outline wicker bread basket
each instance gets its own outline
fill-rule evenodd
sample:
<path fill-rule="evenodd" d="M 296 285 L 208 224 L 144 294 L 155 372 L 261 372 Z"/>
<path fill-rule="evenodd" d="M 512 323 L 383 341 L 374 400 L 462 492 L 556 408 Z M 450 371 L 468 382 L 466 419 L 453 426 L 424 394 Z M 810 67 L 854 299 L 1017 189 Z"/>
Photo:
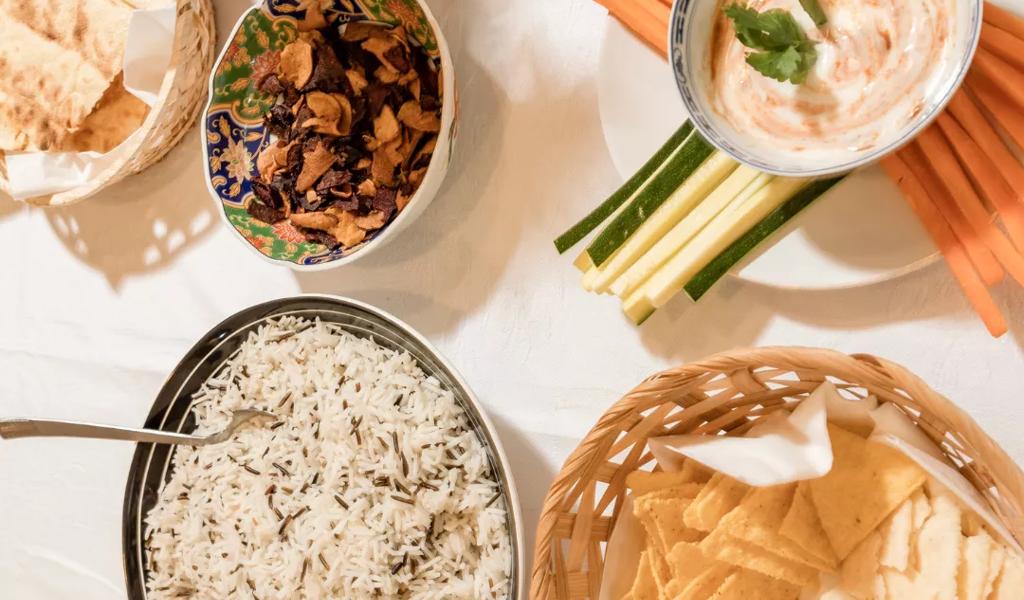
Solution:
<path fill-rule="evenodd" d="M 69 205 L 86 199 L 104 188 L 143 170 L 163 158 L 181 139 L 190 127 L 196 123 L 200 109 L 206 96 L 208 76 L 213 63 L 216 38 L 215 24 L 211 0 L 177 0 L 177 15 L 173 54 L 161 86 L 158 99 L 140 128 L 145 133 L 134 141 L 135 146 L 122 159 L 96 175 L 86 184 L 61 193 L 26 199 L 29 204 L 48 206 Z M 6 181 L 0 181 L 1 186 L 6 190 Z M 0 178 L 5 179 L 5 174 L 0 173 Z"/>
<path fill-rule="evenodd" d="M 625 475 L 654 460 L 647 446 L 648 438 L 674 434 L 742 435 L 758 418 L 777 410 L 789 410 L 828 378 L 846 398 L 862 398 L 870 394 L 899 406 L 984 496 L 1018 541 L 1024 542 L 1024 474 L 1008 455 L 966 414 L 899 365 L 868 355 L 848 355 L 826 350 L 782 347 L 730 351 L 699 362 L 659 373 L 647 379 L 608 410 L 564 464 L 548 492 L 538 526 L 531 589 L 531 599 L 598 599 L 606 546 L 625 496 Z"/>

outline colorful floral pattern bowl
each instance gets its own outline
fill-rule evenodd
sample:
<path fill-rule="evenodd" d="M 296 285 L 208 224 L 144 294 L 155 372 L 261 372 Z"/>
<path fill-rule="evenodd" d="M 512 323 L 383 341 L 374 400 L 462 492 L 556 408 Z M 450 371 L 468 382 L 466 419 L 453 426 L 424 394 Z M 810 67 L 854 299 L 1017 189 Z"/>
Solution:
<path fill-rule="evenodd" d="M 257 177 L 256 156 L 273 140 L 261 117 L 276 99 L 259 91 L 251 79 L 254 61 L 264 52 L 280 50 L 297 36 L 298 23 L 305 15 L 306 7 L 321 0 L 265 0 L 242 16 L 232 31 L 211 75 L 208 105 L 204 114 L 202 143 L 208 187 L 226 224 L 249 248 L 268 261 L 298 270 L 319 270 L 340 266 L 366 255 L 397 235 L 422 213 L 439 190 L 449 164 L 456 131 L 457 99 L 450 53 L 439 27 L 426 5 L 416 0 L 332 0 L 326 11 L 338 13 L 340 22 L 371 20 L 403 25 L 410 36 L 440 65 L 442 85 L 441 130 L 425 178 L 406 207 L 387 225 L 353 248 L 330 250 L 321 245 L 307 242 L 302 234 L 286 221 L 273 225 L 254 220 L 244 208 L 252 199 L 251 181 Z"/>

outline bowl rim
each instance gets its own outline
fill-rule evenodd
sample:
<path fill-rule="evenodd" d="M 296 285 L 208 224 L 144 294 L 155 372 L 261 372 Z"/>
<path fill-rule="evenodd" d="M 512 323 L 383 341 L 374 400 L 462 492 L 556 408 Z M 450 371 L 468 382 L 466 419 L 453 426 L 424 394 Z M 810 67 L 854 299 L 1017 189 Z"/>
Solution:
<path fill-rule="evenodd" d="M 448 146 L 448 159 L 454 151 L 455 137 L 452 132 L 457 115 L 456 107 L 457 101 L 454 66 L 447 41 L 437 20 L 424 0 L 414 0 L 423 12 L 434 33 L 441 62 L 442 92 L 441 126 L 438 135 L 438 146 L 431 158 L 424 180 L 408 202 L 410 207 L 417 202 L 422 205 L 419 210 L 401 212 L 374 237 L 352 252 L 329 261 L 312 264 L 301 264 L 292 260 L 278 259 L 265 255 L 252 245 L 230 221 L 224 209 L 220 194 L 214 189 L 209 171 L 209 149 L 206 142 L 208 134 L 207 122 L 214 95 L 214 81 L 218 69 L 237 34 L 250 14 L 263 9 L 270 0 L 259 0 L 240 15 L 229 33 L 212 66 L 207 83 L 207 98 L 199 115 L 201 132 L 199 140 L 203 155 L 203 178 L 220 220 L 247 249 L 269 264 L 287 267 L 298 272 L 316 272 L 337 268 L 356 261 L 371 253 L 415 220 L 440 191 L 436 190 L 430 197 L 422 198 L 423 194 L 437 178 L 438 189 L 447 173 L 448 164 L 435 164 L 434 160 L 439 154 L 437 150 Z"/>
<path fill-rule="evenodd" d="M 699 1 L 719 1 L 715 0 L 674 0 L 670 14 L 668 36 L 669 61 L 674 81 L 690 120 L 705 139 L 716 148 L 742 164 L 769 174 L 792 177 L 819 177 L 843 174 L 873 163 L 909 143 L 942 113 L 953 96 L 960 88 L 972 64 L 980 40 L 984 0 L 969 0 L 973 8 L 974 22 L 967 36 L 967 44 L 962 54 L 956 75 L 936 95 L 940 100 L 899 138 L 840 164 L 808 169 L 791 169 L 781 168 L 763 159 L 759 152 L 748 152 L 745 147 L 737 148 L 723 140 L 694 99 L 698 86 L 691 81 L 681 63 L 689 61 L 683 31 L 691 9 Z M 747 154 L 737 152 L 741 149 Z"/>
<path fill-rule="evenodd" d="M 505 476 L 500 482 L 506 490 L 511 523 L 509 534 L 515 547 L 512 556 L 513 575 L 510 579 L 515 598 L 524 599 L 528 590 L 525 547 L 526 542 L 521 504 L 513 471 L 497 429 L 478 397 L 449 359 L 424 335 L 403 320 L 385 310 L 365 302 L 341 295 L 313 293 L 304 293 L 260 302 L 241 309 L 224 318 L 198 338 L 169 373 L 161 385 L 145 419 L 146 423 L 159 413 L 156 403 L 176 382 L 176 378 L 185 375 L 173 392 L 174 397 L 178 397 L 187 381 L 225 341 L 254 324 L 275 316 L 268 314 L 242 325 L 232 324 L 246 313 L 265 311 L 279 312 L 293 303 L 314 300 L 336 305 L 340 309 L 354 309 L 366 312 L 394 326 L 400 334 L 420 344 L 451 378 L 454 385 L 463 393 L 473 414 L 485 431 L 492 458 L 498 463 Z M 128 521 L 144 523 L 144 516 L 132 514 L 142 510 L 141 496 L 133 492 L 139 486 L 140 465 L 148 466 L 152 458 L 152 444 L 136 443 L 127 475 L 122 506 L 122 563 L 127 593 L 131 598 L 133 581 L 130 577 L 129 540 L 131 532 Z M 144 564 L 142 544 L 136 544 L 136 559 L 139 565 Z M 202 356 L 196 364 L 190 366 L 191 358 L 202 351 Z M 135 534 L 140 540 L 144 534 L 140 528 Z M 143 598 L 147 597 L 143 580 Z"/>

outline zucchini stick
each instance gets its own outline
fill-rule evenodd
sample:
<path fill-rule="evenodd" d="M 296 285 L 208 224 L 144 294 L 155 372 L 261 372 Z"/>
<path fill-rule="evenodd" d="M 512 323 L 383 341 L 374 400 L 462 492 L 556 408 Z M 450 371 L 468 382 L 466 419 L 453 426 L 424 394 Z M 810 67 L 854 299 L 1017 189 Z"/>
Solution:
<path fill-rule="evenodd" d="M 660 266 L 666 262 L 720 213 L 735 199 L 746 193 L 747 188 L 757 179 L 761 187 L 772 177 L 742 164 L 734 171 L 709 195 L 667 233 L 648 251 L 612 283 L 611 290 L 617 295 L 624 298 L 630 294 L 653 274 Z"/>
<path fill-rule="evenodd" d="M 575 245 L 635 196 L 636 192 L 665 164 L 674 151 L 680 148 L 693 129 L 692 123 L 686 121 L 677 130 L 647 162 L 626 182 L 593 211 L 555 240 L 555 248 L 561 254 Z"/>
<path fill-rule="evenodd" d="M 660 206 L 637 229 L 606 262 L 597 268 L 598 274 L 593 283 L 593 290 L 597 292 L 607 292 L 613 281 L 638 260 L 671 229 L 706 199 L 709 194 L 738 167 L 738 163 L 724 153 L 714 153 Z"/>

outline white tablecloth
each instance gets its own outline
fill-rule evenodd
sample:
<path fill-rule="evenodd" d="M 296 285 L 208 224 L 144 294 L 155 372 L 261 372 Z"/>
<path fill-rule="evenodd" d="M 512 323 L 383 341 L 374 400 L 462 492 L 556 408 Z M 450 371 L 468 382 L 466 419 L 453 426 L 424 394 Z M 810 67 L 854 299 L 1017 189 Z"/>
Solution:
<path fill-rule="evenodd" d="M 454 52 L 461 99 L 460 135 L 454 164 L 441 194 L 423 217 L 393 244 L 350 268 L 304 276 L 260 262 L 222 227 L 203 182 L 198 133 L 194 129 L 163 162 L 82 205 L 49 212 L 0 203 L 0 415 L 69 418 L 138 426 L 169 370 L 198 337 L 230 313 L 263 300 L 306 292 L 345 294 L 392 311 L 431 338 L 464 374 L 494 419 L 511 458 L 529 530 L 533 529 L 546 488 L 568 453 L 610 403 L 651 372 L 736 346 L 775 344 L 808 345 L 879 354 L 905 364 L 969 411 L 1018 461 L 1024 461 L 1021 340 L 1024 335 L 1024 293 L 1009 283 L 996 292 L 1013 329 L 1003 340 L 990 340 L 942 264 L 890 283 L 846 291 L 803 293 L 725 282 L 695 307 L 678 300 L 638 330 L 621 318 L 615 301 L 583 293 L 568 258 L 556 256 L 550 240 L 619 183 L 601 132 L 593 77 L 607 16 L 592 0 L 431 0 Z M 123 489 L 133 447 L 125 443 L 62 440 L 0 442 L 0 599 L 110 599 L 124 596 L 120 531 Z M 246 0 L 217 0 L 221 35 L 234 23 Z"/>

